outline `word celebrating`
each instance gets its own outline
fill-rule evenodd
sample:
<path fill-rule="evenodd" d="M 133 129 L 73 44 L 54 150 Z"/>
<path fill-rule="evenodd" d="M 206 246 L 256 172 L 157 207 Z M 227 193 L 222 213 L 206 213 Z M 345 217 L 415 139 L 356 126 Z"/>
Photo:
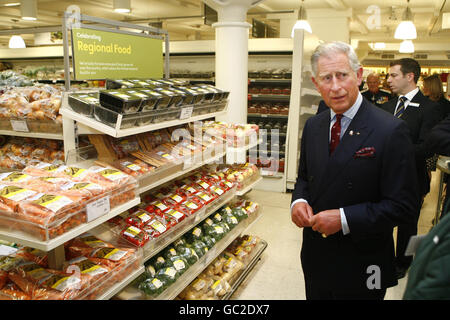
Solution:
<path fill-rule="evenodd" d="M 123 47 L 112 43 L 108 45 L 100 44 L 94 41 L 94 43 L 86 43 L 81 40 L 77 40 L 77 47 L 79 51 L 84 51 L 89 52 L 90 55 L 93 55 L 95 53 L 107 53 L 122 54 L 126 54 L 131 55 L 132 51 L 131 44 L 127 47 Z"/>

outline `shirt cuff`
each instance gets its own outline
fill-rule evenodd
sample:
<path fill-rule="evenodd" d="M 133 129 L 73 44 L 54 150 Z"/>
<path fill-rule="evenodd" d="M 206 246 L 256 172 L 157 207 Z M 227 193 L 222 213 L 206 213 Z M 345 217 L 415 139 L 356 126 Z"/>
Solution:
<path fill-rule="evenodd" d="M 343 234 L 346 235 L 350 233 L 350 231 L 343 208 L 340 208 L 341 223 L 342 229 Z"/>
<path fill-rule="evenodd" d="M 291 211 L 293 207 L 296 203 L 300 202 L 303 202 L 308 203 L 307 200 L 300 198 L 302 199 L 298 199 L 294 201 L 293 201 L 290 207 Z"/>

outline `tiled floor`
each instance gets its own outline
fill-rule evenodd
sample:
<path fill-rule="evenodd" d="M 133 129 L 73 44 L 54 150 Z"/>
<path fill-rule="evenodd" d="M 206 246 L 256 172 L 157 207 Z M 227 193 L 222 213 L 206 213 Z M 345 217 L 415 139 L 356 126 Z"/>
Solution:
<path fill-rule="evenodd" d="M 246 197 L 259 203 L 263 209 L 263 216 L 245 233 L 258 236 L 267 241 L 268 245 L 260 261 L 231 298 L 238 300 L 304 300 L 305 296 L 303 275 L 300 262 L 300 251 L 302 240 L 302 232 L 290 221 L 290 207 L 291 193 L 286 194 L 256 190 L 252 190 Z M 426 234 L 431 227 L 436 208 L 438 189 L 437 174 L 433 173 L 430 192 L 425 199 L 418 225 L 418 234 Z M 385 300 L 401 300 L 403 295 L 407 281 L 407 276 L 399 281 L 398 285 L 387 290 Z"/>

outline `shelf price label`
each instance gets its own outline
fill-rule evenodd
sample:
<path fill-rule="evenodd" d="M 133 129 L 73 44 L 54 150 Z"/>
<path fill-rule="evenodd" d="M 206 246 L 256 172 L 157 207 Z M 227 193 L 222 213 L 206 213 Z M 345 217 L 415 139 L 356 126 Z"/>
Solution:
<path fill-rule="evenodd" d="M 86 205 L 87 221 L 88 222 L 90 222 L 110 212 L 110 197 L 108 196 L 104 196 L 106 197 L 101 198 Z"/>
<path fill-rule="evenodd" d="M 13 131 L 25 132 L 29 132 L 29 127 L 28 129 L 27 122 L 24 120 L 10 120 L 10 121 Z"/>
<path fill-rule="evenodd" d="M 181 109 L 180 120 L 182 120 L 190 118 L 192 116 L 193 108 L 195 107 L 191 106 L 186 106 L 188 107 L 184 107 Z"/>

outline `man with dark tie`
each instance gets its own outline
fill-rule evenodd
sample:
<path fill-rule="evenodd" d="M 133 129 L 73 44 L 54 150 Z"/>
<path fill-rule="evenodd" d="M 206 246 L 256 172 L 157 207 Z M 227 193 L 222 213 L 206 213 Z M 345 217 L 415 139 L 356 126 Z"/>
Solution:
<path fill-rule="evenodd" d="M 433 110 L 438 107 L 436 103 L 425 97 L 421 92 L 417 86 L 417 82 L 420 76 L 421 69 L 419 64 L 416 60 L 409 58 L 404 58 L 391 62 L 387 81 L 393 93 L 397 94 L 398 98 L 393 99 L 382 105 L 382 108 L 405 122 L 409 130 L 409 134 L 414 147 L 416 166 L 416 172 L 419 184 L 420 198 L 422 202 L 425 196 L 430 190 L 430 179 L 426 167 L 427 149 L 425 144 L 425 140 L 430 131 L 438 120 Z M 412 256 L 404 256 L 410 237 L 417 234 L 417 220 L 413 224 L 399 225 L 397 236 L 396 263 L 397 275 L 399 279 L 404 277 L 412 261 Z M 417 215 L 419 217 L 420 209 Z"/>
<path fill-rule="evenodd" d="M 291 209 L 291 218 L 294 224 L 303 230 L 301 257 L 307 299 L 383 299 L 387 288 L 398 284 L 395 275 L 393 230 L 395 226 L 415 221 L 419 206 L 417 176 L 409 174 L 415 170 L 412 146 L 405 123 L 374 106 L 361 95 L 358 88 L 362 80 L 362 69 L 352 46 L 342 42 L 320 44 L 311 56 L 313 82 L 329 108 L 308 119 L 303 129 L 298 177 L 292 196 Z"/>

